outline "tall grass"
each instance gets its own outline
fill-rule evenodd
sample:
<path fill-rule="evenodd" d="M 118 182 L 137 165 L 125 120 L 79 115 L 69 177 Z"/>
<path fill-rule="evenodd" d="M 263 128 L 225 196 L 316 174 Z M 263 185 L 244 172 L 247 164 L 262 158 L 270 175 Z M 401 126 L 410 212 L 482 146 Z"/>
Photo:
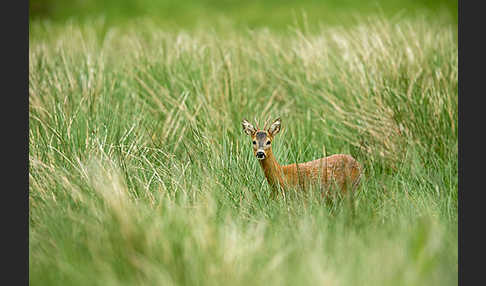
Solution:
<path fill-rule="evenodd" d="M 457 281 L 457 36 L 454 27 L 423 20 L 396 21 L 371 19 L 351 28 L 324 28 L 316 33 L 299 26 L 282 34 L 263 29 L 251 31 L 166 31 L 143 19 L 133 25 L 103 29 L 103 23 L 58 26 L 45 23 L 31 26 L 29 60 L 29 127 L 30 283 L 34 285 L 424 285 L 456 285 Z M 281 164 L 301 162 L 336 153 L 351 153 L 365 167 L 365 177 L 353 200 L 336 200 L 325 204 L 315 196 L 291 196 L 275 200 L 269 198 L 270 191 L 240 124 L 242 117 L 262 122 L 268 117 L 282 116 L 284 128 L 275 140 L 274 153 Z"/>

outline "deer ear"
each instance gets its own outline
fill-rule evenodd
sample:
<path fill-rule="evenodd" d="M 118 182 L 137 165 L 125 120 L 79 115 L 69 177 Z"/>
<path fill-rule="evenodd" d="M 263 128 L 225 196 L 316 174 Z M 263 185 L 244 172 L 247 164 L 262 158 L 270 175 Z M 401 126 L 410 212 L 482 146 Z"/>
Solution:
<path fill-rule="evenodd" d="M 275 120 L 269 128 L 268 131 L 273 137 L 275 135 L 280 131 L 281 127 L 281 119 L 279 118 Z"/>
<path fill-rule="evenodd" d="M 256 130 L 252 124 L 245 119 L 243 119 L 242 122 L 243 131 L 248 135 L 253 135 L 256 131 Z"/>

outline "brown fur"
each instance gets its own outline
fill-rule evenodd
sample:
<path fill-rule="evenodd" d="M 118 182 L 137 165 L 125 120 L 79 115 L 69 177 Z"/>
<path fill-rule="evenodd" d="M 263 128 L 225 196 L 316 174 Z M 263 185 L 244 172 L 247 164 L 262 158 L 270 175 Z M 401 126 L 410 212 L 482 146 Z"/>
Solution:
<path fill-rule="evenodd" d="M 303 163 L 296 163 L 282 166 L 276 161 L 271 148 L 271 144 L 262 144 L 273 140 L 274 136 L 280 129 L 280 119 L 278 119 L 276 131 L 274 124 L 267 130 L 257 130 L 245 120 L 243 122 L 244 129 L 249 128 L 250 132 L 244 131 L 251 136 L 253 142 L 257 142 L 253 146 L 254 154 L 264 151 L 265 155 L 264 159 L 259 160 L 267 181 L 274 191 L 274 195 L 278 195 L 278 189 L 285 190 L 289 188 L 295 188 L 305 190 L 312 186 L 319 187 L 324 195 L 328 193 L 334 183 L 343 194 L 348 189 L 354 190 L 359 183 L 361 175 L 362 169 L 361 165 L 351 156 L 346 154 L 337 154 Z M 267 137 L 263 139 L 264 142 L 259 141 L 255 133 L 263 131 L 267 133 Z M 265 145 L 263 150 L 262 145 Z"/>

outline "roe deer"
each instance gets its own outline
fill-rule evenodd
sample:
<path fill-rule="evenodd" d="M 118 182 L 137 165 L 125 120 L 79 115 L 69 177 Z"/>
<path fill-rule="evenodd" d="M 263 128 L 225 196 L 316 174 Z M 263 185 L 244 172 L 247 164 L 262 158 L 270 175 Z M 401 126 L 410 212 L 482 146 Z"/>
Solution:
<path fill-rule="evenodd" d="M 256 128 L 244 118 L 242 122 L 243 131 L 252 138 L 253 148 L 254 154 L 258 160 L 266 178 L 273 191 L 273 196 L 277 196 L 279 188 L 284 192 L 288 187 L 306 189 L 313 185 L 319 187 L 323 196 L 327 194 L 332 184 L 336 183 L 340 191 L 344 193 L 349 186 L 353 191 L 359 183 L 361 175 L 361 166 L 352 156 L 344 154 L 337 154 L 304 163 L 297 163 L 281 166 L 276 160 L 272 152 L 271 144 L 276 134 L 280 131 L 281 125 L 281 119 L 277 118 L 267 130 L 265 125 L 263 129 Z"/>

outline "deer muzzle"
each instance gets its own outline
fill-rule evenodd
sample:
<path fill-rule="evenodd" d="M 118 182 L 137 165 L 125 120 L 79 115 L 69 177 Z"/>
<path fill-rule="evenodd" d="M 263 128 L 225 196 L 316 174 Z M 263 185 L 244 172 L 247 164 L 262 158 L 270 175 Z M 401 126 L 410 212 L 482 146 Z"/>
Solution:
<path fill-rule="evenodd" d="M 257 159 L 261 160 L 265 159 L 266 156 L 264 151 L 262 150 L 258 150 L 256 153 L 256 155 Z"/>

